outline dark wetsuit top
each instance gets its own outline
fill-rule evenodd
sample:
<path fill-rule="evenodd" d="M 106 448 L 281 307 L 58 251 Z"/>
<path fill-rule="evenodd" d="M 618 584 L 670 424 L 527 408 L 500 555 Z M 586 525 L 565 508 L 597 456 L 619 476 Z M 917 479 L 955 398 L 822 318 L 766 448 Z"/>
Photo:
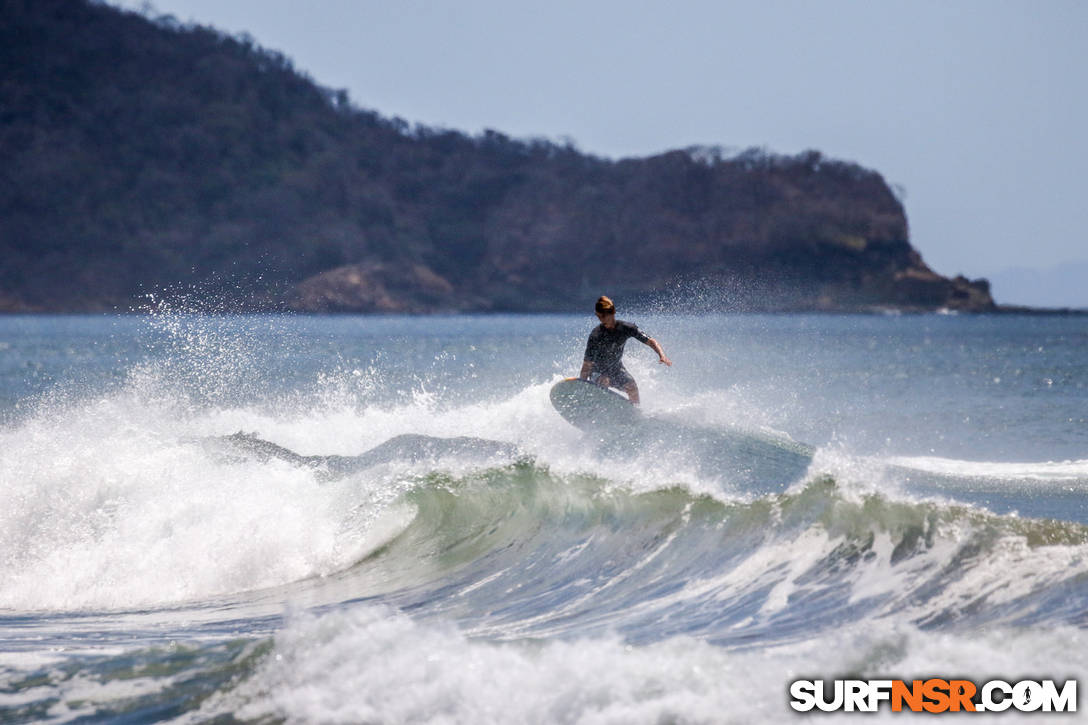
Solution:
<path fill-rule="evenodd" d="M 584 360 L 593 363 L 593 371 L 610 378 L 611 386 L 622 387 L 633 380 L 622 365 L 622 358 L 624 346 L 627 340 L 632 337 L 644 343 L 648 342 L 650 338 L 638 329 L 636 325 L 616 319 L 615 328 L 609 329 L 600 324 L 590 334 L 585 351 Z"/>

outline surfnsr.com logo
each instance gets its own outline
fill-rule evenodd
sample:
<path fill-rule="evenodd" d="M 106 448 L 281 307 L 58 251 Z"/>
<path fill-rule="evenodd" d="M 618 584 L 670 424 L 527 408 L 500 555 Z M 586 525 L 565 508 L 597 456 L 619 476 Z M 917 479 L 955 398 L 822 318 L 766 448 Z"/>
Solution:
<path fill-rule="evenodd" d="M 957 712 L 1001 712 L 1011 709 L 1021 712 L 1077 712 L 1077 680 L 1067 680 L 1060 687 L 1054 680 L 1024 680 L 1012 683 L 1001 680 L 991 680 L 980 685 L 968 680 L 931 678 L 924 680 L 836 680 L 829 682 L 822 680 L 797 680 L 790 684 L 790 705 L 795 711 L 808 712 L 815 709 L 826 712 L 877 712 L 886 702 L 894 713 L 903 711 L 936 713 Z"/>

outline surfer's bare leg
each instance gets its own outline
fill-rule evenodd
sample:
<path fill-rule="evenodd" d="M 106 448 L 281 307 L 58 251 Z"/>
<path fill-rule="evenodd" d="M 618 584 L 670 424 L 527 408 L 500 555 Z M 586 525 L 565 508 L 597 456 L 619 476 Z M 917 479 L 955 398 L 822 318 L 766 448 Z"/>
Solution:
<path fill-rule="evenodd" d="M 602 387 L 606 388 L 610 387 L 611 380 L 609 376 L 602 375 L 597 378 L 597 384 Z"/>
<path fill-rule="evenodd" d="M 640 403 L 638 387 L 636 383 L 633 380 L 624 385 L 623 390 L 627 395 L 632 404 L 637 405 Z"/>

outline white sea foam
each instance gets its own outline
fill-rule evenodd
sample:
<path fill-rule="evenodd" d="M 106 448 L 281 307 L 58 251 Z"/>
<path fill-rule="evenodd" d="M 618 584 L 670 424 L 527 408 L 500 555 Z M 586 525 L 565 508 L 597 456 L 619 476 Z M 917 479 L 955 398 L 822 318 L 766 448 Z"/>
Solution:
<path fill-rule="evenodd" d="M 366 536 L 370 523 L 397 494 L 395 481 L 351 480 L 319 486 L 312 471 L 281 462 L 223 461 L 187 436 L 209 429 L 209 421 L 146 408 L 142 399 L 126 394 L 58 410 L 48 410 L 19 426 L 0 431 L 0 444 L 6 452 L 0 465 L 0 484 L 6 495 L 0 512 L 0 607 L 22 609 L 126 608 L 169 603 L 278 585 L 335 572 L 358 560 L 376 542 Z"/>
<path fill-rule="evenodd" d="M 301 615 L 275 637 L 275 648 L 253 675 L 232 690 L 213 697 L 201 710 L 180 720 L 188 723 L 228 712 L 241 719 L 284 718 L 289 722 L 480 723 L 721 723 L 790 722 L 797 717 L 788 706 L 788 683 L 797 678 L 872 677 L 969 677 L 973 679 L 1070 678 L 1088 674 L 1088 641 L 1082 631 L 1066 628 L 1046 632 L 1000 631 L 971 634 L 926 633 L 907 625 L 876 622 L 853 625 L 803 641 L 751 651 L 722 648 L 682 636 L 643 646 L 626 645 L 619 637 L 545 642 L 496 642 L 475 639 L 447 624 L 420 623 L 383 607 L 357 606 L 321 616 Z M 885 710 L 877 719 L 899 720 L 910 716 Z M 1001 722 L 1017 721 L 1006 714 Z"/>
<path fill-rule="evenodd" d="M 997 462 L 960 460 L 935 457 L 895 457 L 888 460 L 889 464 L 909 469 L 953 477 L 970 478 L 986 478 L 1006 480 L 1024 480 L 1048 482 L 1069 482 L 1078 481 L 1088 483 L 1088 459 L 1077 460 L 1029 462 Z"/>

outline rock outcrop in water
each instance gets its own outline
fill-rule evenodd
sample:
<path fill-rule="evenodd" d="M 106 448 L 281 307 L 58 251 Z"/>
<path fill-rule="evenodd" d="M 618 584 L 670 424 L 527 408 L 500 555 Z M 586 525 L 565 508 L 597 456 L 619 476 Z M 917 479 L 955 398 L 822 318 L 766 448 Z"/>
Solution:
<path fill-rule="evenodd" d="M 0 256 L 0 309 L 60 311 L 130 309 L 144 293 L 166 288 L 191 292 L 220 309 L 391 312 L 584 310 L 603 291 L 627 303 L 638 300 L 702 309 L 766 311 L 908 309 L 992 310 L 988 284 L 934 274 L 911 246 L 903 207 L 878 173 L 811 152 L 788 158 L 756 150 L 728 156 L 707 148 L 616 161 L 585 155 L 572 147 L 540 140 L 520 141 L 489 131 L 479 137 L 415 126 L 354 107 L 345 92 L 323 89 L 293 69 L 286 57 L 207 28 L 181 26 L 81 0 L 3 0 L 0 21 Z"/>

